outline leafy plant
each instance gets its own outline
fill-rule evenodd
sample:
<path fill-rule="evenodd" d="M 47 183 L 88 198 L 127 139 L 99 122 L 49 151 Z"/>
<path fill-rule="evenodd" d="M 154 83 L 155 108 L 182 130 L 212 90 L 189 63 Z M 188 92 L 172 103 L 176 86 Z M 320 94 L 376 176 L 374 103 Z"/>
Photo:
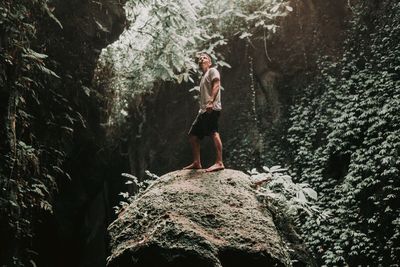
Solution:
<path fill-rule="evenodd" d="M 54 193 L 58 190 L 57 179 L 69 179 L 69 174 L 61 167 L 66 155 L 63 146 L 71 136 L 73 131 L 72 126 L 77 122 L 81 120 L 68 101 L 62 94 L 57 93 L 52 85 L 60 78 L 50 67 L 52 62 L 45 53 L 46 47 L 38 43 L 37 37 L 40 24 L 45 18 L 61 27 L 59 22 L 51 12 L 47 0 L 23 1 L 5 0 L 0 3 L 0 91 L 1 115 L 4 119 L 0 133 L 0 190 L 0 214 L 1 236 L 0 245 L 2 249 L 0 265 L 14 266 L 35 265 L 34 256 L 38 254 L 31 249 L 35 225 L 44 214 L 48 214 L 53 212 L 52 202 Z M 46 111 L 41 110 L 42 106 L 46 107 Z"/>
<path fill-rule="evenodd" d="M 336 62 L 324 57 L 319 62 L 320 72 L 314 83 L 300 92 L 292 109 L 290 119 L 291 124 L 287 138 L 291 145 L 290 151 L 293 156 L 291 168 L 300 181 L 308 183 L 321 194 L 320 202 L 323 209 L 329 212 L 333 215 L 319 225 L 314 219 L 304 221 L 302 228 L 305 239 L 316 255 L 321 265 L 330 266 L 344 265 L 355 266 L 377 265 L 388 266 L 397 266 L 399 261 L 400 238 L 400 229 L 397 222 L 400 215 L 399 180 L 400 117 L 399 103 L 400 99 L 399 83 L 400 29 L 400 3 L 389 2 L 379 11 L 386 14 L 385 18 L 380 17 L 368 3 L 362 3 L 357 7 L 343 56 Z"/>
<path fill-rule="evenodd" d="M 321 218 L 325 218 L 329 215 L 320 209 L 316 203 L 318 199 L 317 192 L 310 187 L 308 183 L 294 183 L 291 176 L 285 173 L 288 170 L 278 165 L 270 168 L 264 166 L 262 172 L 257 171 L 257 169 L 252 169 L 249 173 L 253 181 L 257 187 L 257 192 L 259 199 L 268 206 L 268 209 L 273 210 L 274 214 L 279 213 L 283 216 L 288 216 L 299 223 L 299 218 L 300 214 L 306 214 L 309 216 L 314 216 L 319 219 Z"/>
<path fill-rule="evenodd" d="M 138 95 L 150 92 L 160 81 L 170 81 L 178 83 L 187 82 L 193 82 L 199 73 L 196 62 L 196 53 L 200 50 L 208 51 L 214 59 L 219 58 L 217 65 L 221 67 L 230 67 L 223 59 L 223 56 L 217 52 L 219 48 L 226 45 L 231 40 L 244 39 L 249 43 L 251 34 L 264 30 L 264 39 L 275 33 L 277 28 L 276 21 L 279 17 L 287 15 L 291 8 L 284 0 L 261 1 L 257 0 L 247 1 L 238 0 L 234 1 L 223 0 L 218 2 L 205 0 L 187 0 L 183 1 L 169 0 L 157 0 L 155 1 L 130 1 L 126 6 L 127 15 L 130 22 L 129 26 L 117 42 L 104 49 L 100 58 L 97 73 L 103 73 L 101 69 L 110 69 L 113 74 L 110 78 L 106 76 L 109 92 L 113 99 L 110 105 L 110 125 L 118 124 L 123 122 L 133 98 Z M 102 77 L 98 74 L 95 79 L 102 84 Z"/>
<path fill-rule="evenodd" d="M 124 199 L 120 201 L 118 206 L 113 207 L 116 214 L 119 214 L 135 200 L 139 195 L 141 193 L 153 184 L 159 177 L 155 174 L 147 170 L 145 172 L 145 176 L 143 179 L 139 179 L 135 176 L 127 173 L 122 173 L 121 176 L 126 178 L 127 180 L 125 183 L 130 190 L 126 192 L 121 192 L 119 195 Z"/>
<path fill-rule="evenodd" d="M 263 166 L 261 172 L 254 168 L 249 172 L 256 187 L 256 193 L 259 200 L 271 214 L 275 225 L 281 237 L 282 242 L 286 246 L 291 258 L 291 264 L 289 261 L 288 265 L 295 264 L 301 259 L 307 262 L 307 266 L 316 266 L 308 251 L 304 246 L 304 241 L 300 239 L 298 233 L 301 228 L 303 222 L 312 218 L 319 224 L 325 221 L 329 216 L 329 212 L 322 209 L 318 200 L 317 192 L 312 189 L 309 184 L 303 183 L 297 183 L 293 182 L 292 177 L 287 174 L 287 169 L 280 166 L 274 166 L 270 168 Z"/>

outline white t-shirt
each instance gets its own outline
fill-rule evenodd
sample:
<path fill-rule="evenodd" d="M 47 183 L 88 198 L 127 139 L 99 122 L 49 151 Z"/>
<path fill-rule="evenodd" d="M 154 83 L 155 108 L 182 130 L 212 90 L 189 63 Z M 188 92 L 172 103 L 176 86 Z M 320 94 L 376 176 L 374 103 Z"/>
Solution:
<path fill-rule="evenodd" d="M 201 79 L 200 84 L 200 108 L 199 112 L 202 113 L 206 112 L 206 110 L 207 102 L 210 100 L 212 91 L 212 81 L 217 78 L 220 80 L 220 75 L 218 70 L 214 68 L 209 68 L 206 73 L 204 73 Z M 213 104 L 213 110 L 217 110 L 218 111 L 222 109 L 221 100 L 221 89 L 219 88 L 217 95 Z"/>

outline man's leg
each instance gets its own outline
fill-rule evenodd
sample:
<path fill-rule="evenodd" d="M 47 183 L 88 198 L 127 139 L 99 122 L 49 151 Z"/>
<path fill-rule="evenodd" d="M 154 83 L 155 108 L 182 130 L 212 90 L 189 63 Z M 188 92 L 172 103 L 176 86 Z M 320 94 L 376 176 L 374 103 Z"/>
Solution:
<path fill-rule="evenodd" d="M 216 149 L 216 163 L 207 169 L 206 168 L 206 172 L 209 172 L 221 170 L 225 168 L 222 159 L 222 142 L 220 138 L 220 136 L 218 132 L 214 132 L 211 136 L 214 142 L 215 149 Z"/>
<path fill-rule="evenodd" d="M 200 141 L 198 137 L 194 135 L 190 135 L 189 138 L 189 142 L 191 143 L 193 158 L 193 162 L 189 165 L 183 168 L 184 169 L 200 169 L 202 168 L 200 158 Z"/>

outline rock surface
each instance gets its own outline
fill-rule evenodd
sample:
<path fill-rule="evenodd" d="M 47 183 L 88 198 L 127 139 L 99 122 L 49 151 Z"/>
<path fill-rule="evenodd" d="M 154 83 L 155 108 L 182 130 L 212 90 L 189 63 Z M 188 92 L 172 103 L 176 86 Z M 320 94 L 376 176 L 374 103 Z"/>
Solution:
<path fill-rule="evenodd" d="M 226 267 L 239 266 L 291 266 L 288 250 L 274 224 L 272 215 L 258 202 L 248 175 L 238 171 L 228 169 L 219 172 L 209 173 L 193 170 L 181 170 L 169 173 L 161 177 L 145 191 L 119 215 L 118 219 L 111 224 L 108 229 L 111 237 L 111 255 L 108 259 L 108 266 L 164 266 L 203 266 L 222 266 Z"/>
<path fill-rule="evenodd" d="M 54 198 L 54 214 L 42 218 L 35 231 L 34 250 L 38 255 L 35 260 L 37 266 L 77 267 L 95 267 L 104 266 L 107 255 L 106 228 L 113 218 L 112 207 L 118 201 L 116 196 L 122 189 L 119 177 L 121 172 L 127 168 L 117 152 L 105 150 L 99 151 L 99 143 L 104 147 L 107 140 L 101 122 L 105 107 L 103 92 L 92 86 L 93 73 L 101 50 L 118 37 L 125 28 L 125 19 L 124 0 L 68 0 L 47 1 L 62 25 L 62 29 L 47 16 L 39 20 L 37 39 L 38 52 L 46 46 L 45 54 L 49 56 L 46 66 L 54 71 L 60 78 L 48 83 L 45 91 L 48 96 L 40 106 L 40 112 L 33 113 L 37 118 L 31 128 L 35 136 L 40 139 L 45 139 L 41 145 L 47 147 L 46 143 L 61 142 L 60 151 L 68 156 L 63 166 L 72 179 L 59 179 L 58 184 L 59 190 Z M 85 127 L 74 122 L 72 139 L 64 140 L 53 130 L 49 130 L 49 125 L 41 113 L 49 113 L 61 118 L 64 113 L 60 109 L 63 105 L 66 110 L 70 106 L 57 104 L 61 96 L 66 99 L 76 112 L 81 114 Z M 52 91 L 56 92 L 58 97 L 53 96 Z"/>

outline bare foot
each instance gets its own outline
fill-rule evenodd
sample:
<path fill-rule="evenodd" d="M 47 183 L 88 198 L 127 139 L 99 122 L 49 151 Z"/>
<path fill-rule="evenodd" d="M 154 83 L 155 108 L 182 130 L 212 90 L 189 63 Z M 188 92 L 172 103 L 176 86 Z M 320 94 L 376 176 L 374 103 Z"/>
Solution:
<path fill-rule="evenodd" d="M 193 163 L 183 168 L 184 169 L 202 169 L 202 168 L 201 164 L 197 163 L 198 162 L 193 162 Z"/>
<path fill-rule="evenodd" d="M 216 163 L 205 170 L 205 172 L 212 172 L 222 170 L 225 168 L 222 162 L 217 162 L 219 163 Z"/>

